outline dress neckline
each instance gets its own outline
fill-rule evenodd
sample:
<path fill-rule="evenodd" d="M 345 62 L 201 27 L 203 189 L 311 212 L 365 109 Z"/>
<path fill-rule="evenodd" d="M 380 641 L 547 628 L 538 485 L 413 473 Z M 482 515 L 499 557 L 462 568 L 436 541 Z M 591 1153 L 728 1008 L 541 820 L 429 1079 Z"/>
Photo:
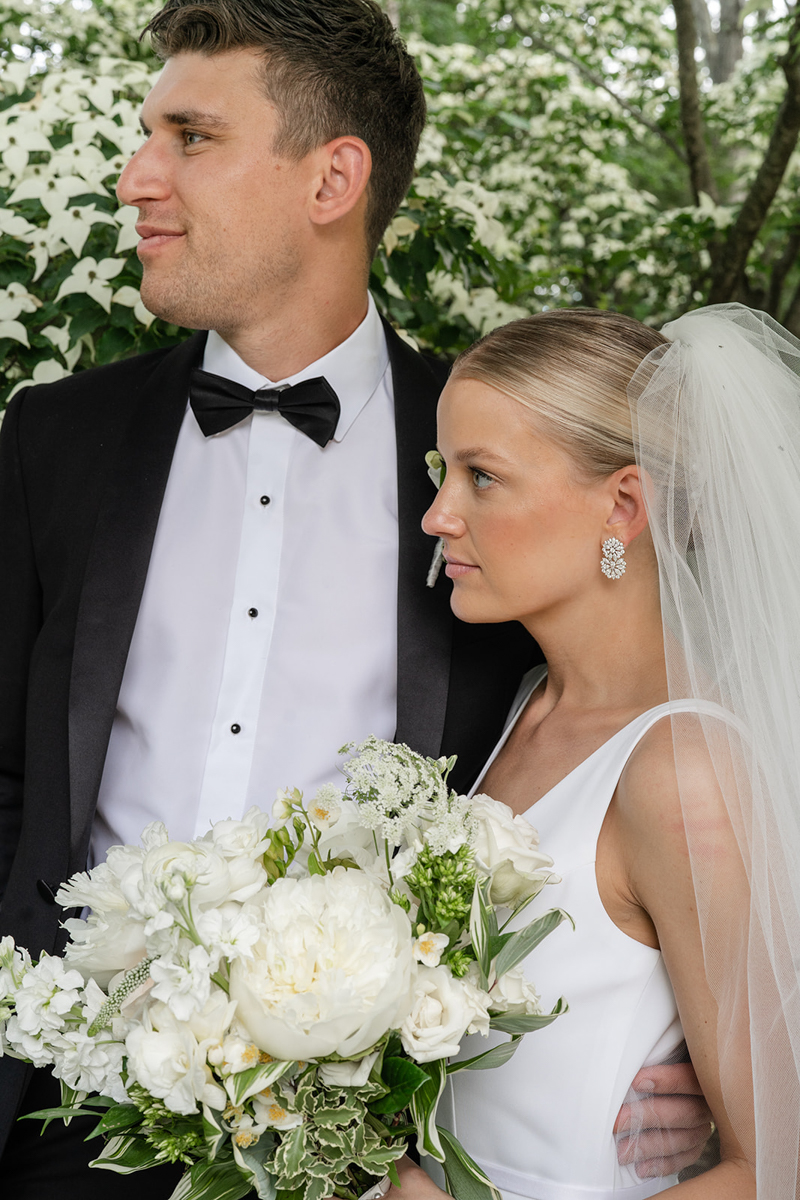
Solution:
<path fill-rule="evenodd" d="M 544 664 L 531 670 L 532 679 L 525 694 L 521 697 L 514 712 L 470 792 L 470 796 L 477 794 L 484 778 L 507 742 L 537 688 L 547 676 L 547 668 Z M 668 711 L 672 710 L 672 703 L 668 701 L 641 712 L 577 764 L 519 815 L 526 817 L 538 805 L 549 798 L 559 789 L 577 772 L 582 769 L 613 742 L 644 717 L 653 715 L 661 709 Z"/>

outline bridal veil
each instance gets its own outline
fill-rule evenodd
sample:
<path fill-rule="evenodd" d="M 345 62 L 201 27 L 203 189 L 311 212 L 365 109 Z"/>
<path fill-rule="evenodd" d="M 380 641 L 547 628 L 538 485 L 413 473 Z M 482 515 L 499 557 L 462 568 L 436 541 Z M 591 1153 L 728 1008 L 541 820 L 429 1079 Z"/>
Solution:
<path fill-rule="evenodd" d="M 649 477 L 648 507 L 659 572 L 670 699 L 695 698 L 720 705 L 731 717 L 725 721 L 706 714 L 673 719 L 673 738 L 707 978 L 717 1006 L 719 1055 L 725 1106 L 748 1158 L 757 1164 L 758 1195 L 766 1200 L 794 1200 L 800 1193 L 800 773 L 800 343 L 768 316 L 735 304 L 712 306 L 683 316 L 661 330 L 671 343 L 652 351 L 637 370 L 629 389 L 637 461 Z M 710 759 L 720 790 L 718 806 L 692 796 L 699 763 Z"/>

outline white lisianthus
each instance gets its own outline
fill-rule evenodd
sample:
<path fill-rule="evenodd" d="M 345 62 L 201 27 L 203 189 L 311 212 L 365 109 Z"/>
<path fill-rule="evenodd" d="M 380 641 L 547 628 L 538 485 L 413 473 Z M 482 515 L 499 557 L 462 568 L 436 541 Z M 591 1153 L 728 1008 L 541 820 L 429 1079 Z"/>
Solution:
<path fill-rule="evenodd" d="M 523 967 L 519 965 L 504 973 L 489 988 L 491 1010 L 517 1015 L 537 1015 L 542 1012 L 539 995 L 524 973 Z"/>
<path fill-rule="evenodd" d="M 416 961 L 428 967 L 435 967 L 439 965 L 441 955 L 449 943 L 448 935 L 424 932 L 414 941 L 413 951 Z"/>
<path fill-rule="evenodd" d="M 537 894 L 547 882 L 556 882 L 557 878 L 552 872 L 553 860 L 538 850 L 538 833 L 521 815 L 514 816 L 508 806 L 485 795 L 477 795 L 472 798 L 472 810 L 477 820 L 474 848 L 476 865 L 491 877 L 490 898 L 493 904 L 514 907 Z"/>
<path fill-rule="evenodd" d="M 207 1102 L 213 1107 L 219 1096 L 219 1088 L 214 1084 L 205 1060 L 205 1053 L 187 1023 L 177 1021 L 166 1005 L 158 1003 L 148 1009 L 143 1023 L 135 1025 L 126 1038 L 125 1047 L 129 1075 L 154 1096 L 162 1099 L 173 1112 L 186 1116 L 198 1111 L 198 1103 Z"/>
<path fill-rule="evenodd" d="M 335 825 L 341 816 L 341 809 L 342 791 L 331 784 L 324 784 L 318 790 L 308 809 L 308 818 L 319 831 L 326 831 Z"/>
<path fill-rule="evenodd" d="M 239 959 L 231 966 L 230 995 L 237 1003 L 237 1017 L 258 1047 L 277 1059 L 306 1061 L 334 1054 L 349 1058 L 369 1050 L 387 1031 L 402 1022 L 411 1006 L 412 936 L 408 914 L 390 901 L 384 890 L 361 872 L 338 867 L 331 873 L 299 879 L 278 879 L 261 900 L 262 935 L 251 959 Z"/>
<path fill-rule="evenodd" d="M 481 1033 L 485 1036 L 489 1030 L 489 996 L 467 978 L 455 979 L 446 966 L 430 967 L 421 966 L 418 970 L 412 1010 L 400 1028 L 401 1039 L 406 1052 L 418 1062 L 427 1062 L 455 1055 L 465 1034 Z"/>
<path fill-rule="evenodd" d="M 341 1062 L 322 1063 L 318 1068 L 318 1076 L 326 1086 L 349 1087 L 359 1087 L 365 1085 L 378 1056 L 378 1051 L 359 1059 Z"/>

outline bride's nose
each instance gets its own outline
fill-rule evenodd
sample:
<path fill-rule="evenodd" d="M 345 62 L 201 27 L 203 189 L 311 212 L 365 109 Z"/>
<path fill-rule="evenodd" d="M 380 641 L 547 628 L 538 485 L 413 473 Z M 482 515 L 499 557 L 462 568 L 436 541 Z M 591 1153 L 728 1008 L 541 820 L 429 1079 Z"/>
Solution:
<path fill-rule="evenodd" d="M 445 483 L 440 490 L 436 498 L 422 519 L 422 527 L 424 532 L 433 536 L 444 538 L 456 538 L 462 536 L 466 528 L 464 521 L 452 511 L 452 506 L 448 503 L 449 491 Z"/>

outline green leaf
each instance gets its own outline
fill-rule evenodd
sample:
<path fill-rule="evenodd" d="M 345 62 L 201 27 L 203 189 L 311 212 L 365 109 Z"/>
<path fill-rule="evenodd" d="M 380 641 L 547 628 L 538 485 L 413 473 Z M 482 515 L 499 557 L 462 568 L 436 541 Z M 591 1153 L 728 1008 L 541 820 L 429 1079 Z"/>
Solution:
<path fill-rule="evenodd" d="M 502 1200 L 501 1194 L 481 1169 L 466 1152 L 455 1137 L 446 1129 L 439 1130 L 444 1149 L 444 1159 L 443 1164 L 449 1192 L 460 1200 Z"/>
<path fill-rule="evenodd" d="M 141 1112 L 131 1104 L 118 1104 L 108 1109 L 92 1132 L 88 1137 L 92 1138 L 102 1135 L 112 1135 L 142 1123 L 144 1118 Z"/>
<path fill-rule="evenodd" d="M 147 1169 L 157 1164 L 157 1151 L 140 1137 L 116 1136 L 108 1141 L 102 1154 L 88 1165 L 92 1167 L 108 1169 L 121 1174 L 128 1174 Z"/>
<path fill-rule="evenodd" d="M 468 1060 L 454 1062 L 447 1067 L 448 1074 L 453 1074 L 463 1070 L 479 1070 L 493 1068 L 503 1065 L 514 1055 L 521 1039 L 521 1033 L 507 1042 L 502 1043 Z"/>
<path fill-rule="evenodd" d="M 550 1014 L 532 1015 L 515 1015 L 501 1014 L 490 1019 L 490 1027 L 499 1031 L 508 1033 L 512 1035 L 521 1035 L 546 1026 L 553 1022 L 557 1017 L 569 1011 L 569 1007 L 563 997 L 557 1002 Z"/>
<path fill-rule="evenodd" d="M 470 938 L 479 968 L 481 986 L 485 989 L 488 984 L 488 977 L 491 961 L 489 954 L 491 941 L 498 936 L 498 929 L 496 915 L 489 899 L 490 879 L 484 879 L 477 882 L 474 890 L 470 918 Z"/>
<path fill-rule="evenodd" d="M 514 933 L 505 945 L 495 961 L 494 968 L 498 978 L 518 964 L 547 936 L 566 919 L 575 927 L 571 917 L 563 909 L 552 909 L 529 924 L 526 928 Z"/>
<path fill-rule="evenodd" d="M 406 1108 L 415 1092 L 428 1081 L 429 1076 L 422 1068 L 406 1058 L 390 1057 L 383 1060 L 382 1081 L 389 1089 L 389 1093 L 373 1102 L 369 1106 L 371 1112 L 378 1114 L 394 1114 Z"/>
<path fill-rule="evenodd" d="M 260 1064 L 229 1077 L 225 1082 L 226 1089 L 234 1105 L 238 1106 L 244 1103 L 246 1099 L 263 1090 L 282 1077 L 294 1066 L 294 1062 L 276 1060 L 272 1062 Z"/>
<path fill-rule="evenodd" d="M 444 1153 L 436 1123 L 436 1113 L 439 1100 L 443 1091 L 447 1077 L 445 1061 L 443 1059 L 421 1065 L 428 1076 L 428 1081 L 415 1091 L 411 1101 L 411 1113 L 417 1129 L 417 1145 L 420 1153 L 425 1153 L 442 1163 L 444 1159 Z"/>
<path fill-rule="evenodd" d="M 313 852 L 309 854 L 307 865 L 309 875 L 323 875 L 326 873 L 325 869 L 319 861 L 318 857 Z"/>
<path fill-rule="evenodd" d="M 348 1126 L 363 1119 L 363 1108 L 345 1106 L 334 1106 L 322 1107 L 314 1111 L 313 1118 L 314 1124 L 326 1129 L 336 1129 Z"/>
<path fill-rule="evenodd" d="M 65 1107 L 72 1108 L 77 1108 L 85 1101 L 87 1093 L 79 1091 L 71 1087 L 62 1079 L 60 1083 L 61 1104 Z M 70 1118 L 65 1120 L 65 1124 L 69 1123 Z"/>
<path fill-rule="evenodd" d="M 306 1128 L 304 1124 L 292 1130 L 281 1142 L 280 1151 L 284 1171 L 288 1175 L 296 1174 L 300 1171 L 306 1148 Z"/>
<path fill-rule="evenodd" d="M 227 1139 L 228 1135 L 221 1122 L 221 1113 L 203 1104 L 203 1133 L 206 1144 L 206 1152 L 209 1160 L 213 1160 L 216 1156 L 222 1143 Z"/>
<path fill-rule="evenodd" d="M 242 1172 L 232 1159 L 224 1163 L 215 1162 L 194 1164 L 184 1175 L 168 1200 L 240 1200 L 252 1190 L 250 1178 Z"/>
<path fill-rule="evenodd" d="M 39 1110 L 21 1115 L 18 1119 L 22 1120 L 29 1119 L 40 1119 L 45 1122 L 41 1132 L 44 1132 L 52 1121 L 60 1118 L 67 1122 L 75 1117 L 98 1117 L 97 1112 L 85 1107 L 62 1106 L 47 1109 Z"/>
<path fill-rule="evenodd" d="M 263 1135 L 255 1146 L 246 1149 L 238 1147 L 234 1144 L 234 1158 L 243 1170 L 251 1174 L 251 1182 L 260 1200 L 275 1200 L 277 1194 L 276 1177 L 266 1170 L 264 1163 L 264 1159 L 274 1147 L 274 1139 L 269 1139 L 267 1135 Z"/>

